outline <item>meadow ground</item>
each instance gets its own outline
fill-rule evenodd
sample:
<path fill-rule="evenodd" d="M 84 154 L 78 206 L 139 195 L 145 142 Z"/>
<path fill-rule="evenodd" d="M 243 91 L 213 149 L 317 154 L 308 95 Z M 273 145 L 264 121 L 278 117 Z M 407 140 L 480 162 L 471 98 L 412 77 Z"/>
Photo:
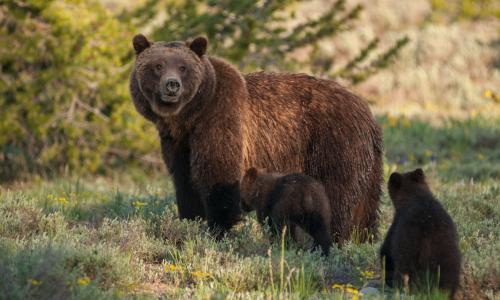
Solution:
<path fill-rule="evenodd" d="M 146 299 L 157 298 L 222 298 L 259 299 L 274 297 L 300 298 L 359 299 L 358 290 L 368 283 L 381 277 L 377 255 L 381 240 L 373 244 L 359 244 L 354 240 L 340 249 L 334 246 L 328 258 L 301 249 L 291 241 L 284 251 L 279 241 L 271 241 L 256 221 L 254 213 L 250 215 L 220 242 L 214 241 L 206 232 L 206 223 L 178 221 L 172 184 L 165 175 L 145 176 L 138 172 L 123 172 L 112 178 L 60 178 L 49 181 L 39 180 L 0 187 L 0 298 L 5 299 L 85 299 L 130 298 Z M 379 123 L 383 126 L 386 151 L 385 177 L 395 170 L 407 170 L 423 165 L 435 193 L 457 223 L 463 259 L 462 297 L 498 299 L 500 288 L 500 200 L 500 120 L 475 119 L 442 122 L 437 126 L 417 120 L 380 116 Z M 383 237 L 392 219 L 393 210 L 384 189 L 381 207 L 379 235 Z M 399 298 L 400 292 L 381 287 L 381 295 L 362 295 L 362 299 Z M 443 295 L 421 290 L 415 299 L 444 299 Z"/>

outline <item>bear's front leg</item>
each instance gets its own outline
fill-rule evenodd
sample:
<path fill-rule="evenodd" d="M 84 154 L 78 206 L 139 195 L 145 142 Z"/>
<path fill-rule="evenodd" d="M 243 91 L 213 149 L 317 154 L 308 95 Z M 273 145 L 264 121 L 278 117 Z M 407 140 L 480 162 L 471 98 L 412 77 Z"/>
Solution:
<path fill-rule="evenodd" d="M 224 126 L 214 126 L 201 132 L 191 138 L 190 144 L 191 154 L 191 166 L 192 180 L 198 190 L 205 207 L 205 212 L 210 229 L 219 237 L 221 236 L 241 219 L 240 196 L 240 182 L 242 163 L 242 143 L 239 127 L 226 125 Z"/>
<path fill-rule="evenodd" d="M 162 154 L 163 158 L 169 172 L 173 178 L 176 196 L 176 200 L 178 208 L 178 214 L 180 219 L 194 220 L 197 218 L 206 219 L 205 210 L 198 191 L 193 185 L 191 176 L 190 163 L 190 153 L 189 144 L 187 139 L 175 140 L 167 134 L 160 134 Z"/>
<path fill-rule="evenodd" d="M 221 236 L 234 225 L 241 220 L 241 212 L 239 203 L 240 199 L 239 181 L 231 183 L 218 183 L 211 187 L 205 200 L 206 204 L 206 212 L 209 228 L 214 232 L 216 236 Z"/>

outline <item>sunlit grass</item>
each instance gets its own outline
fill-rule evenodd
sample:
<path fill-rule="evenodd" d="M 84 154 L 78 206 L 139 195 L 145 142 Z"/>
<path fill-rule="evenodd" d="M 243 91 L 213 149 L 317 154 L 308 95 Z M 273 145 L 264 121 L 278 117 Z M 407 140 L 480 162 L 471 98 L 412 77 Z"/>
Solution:
<path fill-rule="evenodd" d="M 65 178 L 48 181 L 33 181 L 29 184 L 0 188 L 0 291 L 10 299 L 43 298 L 52 295 L 76 299 L 101 299 L 129 297 L 154 298 L 161 296 L 173 298 L 232 298 L 255 299 L 282 298 L 300 299 L 312 297 L 335 299 L 374 299 L 397 297 L 405 293 L 383 287 L 377 254 L 380 241 L 372 245 L 350 242 L 340 248 L 334 245 L 328 258 L 321 257 L 320 253 L 304 250 L 289 239 L 282 241 L 271 239 L 267 228 L 261 228 L 252 213 L 221 241 L 217 242 L 208 234 L 205 222 L 178 221 L 172 184 L 166 178 L 144 179 L 133 182 L 117 180 Z M 492 297 L 498 285 L 499 263 L 496 257 L 500 250 L 500 208 L 497 203 L 500 198 L 500 159 L 498 143 L 500 124 L 479 119 L 462 122 L 450 122 L 439 127 L 418 120 L 381 116 L 378 120 L 383 127 L 386 156 L 384 173 L 386 177 L 395 170 L 408 170 L 421 165 L 428 175 L 433 190 L 457 223 L 464 260 L 464 289 L 469 297 Z M 381 208 L 380 238 L 384 235 L 392 219 L 393 211 L 388 198 L 384 193 Z M 444 299 L 442 294 L 423 290 L 414 299 Z M 378 281 L 378 294 L 362 295 L 361 289 Z"/>

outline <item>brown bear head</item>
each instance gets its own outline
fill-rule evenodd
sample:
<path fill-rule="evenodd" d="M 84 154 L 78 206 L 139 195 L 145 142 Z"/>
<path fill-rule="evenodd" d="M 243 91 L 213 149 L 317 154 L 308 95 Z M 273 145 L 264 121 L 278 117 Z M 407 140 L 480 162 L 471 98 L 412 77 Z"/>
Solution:
<path fill-rule="evenodd" d="M 392 201 L 396 209 L 398 209 L 419 196 L 426 195 L 430 192 L 429 187 L 426 181 L 424 171 L 420 168 L 416 169 L 416 170 L 402 174 L 397 172 L 392 173 L 389 179 L 388 186 L 389 194 Z"/>
<path fill-rule="evenodd" d="M 163 117 L 167 117 L 178 114 L 199 92 L 204 80 L 208 61 L 205 56 L 208 40 L 204 37 L 198 37 L 190 41 L 182 42 L 151 42 L 144 35 L 140 34 L 133 37 L 133 46 L 137 56 L 132 80 L 136 80 L 139 91 L 148 103 L 152 111 L 157 115 Z"/>
<path fill-rule="evenodd" d="M 251 211 L 255 209 L 259 209 L 265 206 L 265 202 L 268 194 L 273 188 L 277 178 L 279 174 L 273 173 L 268 173 L 263 169 L 258 169 L 253 167 L 247 170 L 241 181 L 240 187 L 241 199 L 241 206 L 243 210 L 247 212 Z"/>

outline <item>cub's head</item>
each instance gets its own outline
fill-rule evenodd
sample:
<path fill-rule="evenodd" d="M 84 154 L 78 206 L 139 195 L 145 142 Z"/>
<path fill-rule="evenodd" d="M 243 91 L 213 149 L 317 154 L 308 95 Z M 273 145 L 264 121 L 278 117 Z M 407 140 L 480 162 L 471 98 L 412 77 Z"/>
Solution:
<path fill-rule="evenodd" d="M 389 179 L 388 185 L 388 189 L 390 197 L 396 209 L 406 204 L 406 202 L 411 201 L 416 196 L 430 193 L 428 185 L 425 178 L 425 175 L 422 169 L 418 168 L 416 170 L 402 174 L 397 172 L 392 173 Z"/>
<path fill-rule="evenodd" d="M 243 177 L 241 181 L 240 187 L 240 191 L 241 207 L 244 212 L 249 212 L 257 208 L 258 199 L 259 195 L 259 183 L 258 183 L 260 175 L 260 171 L 258 169 L 251 167 L 253 168 L 248 169 Z"/>
<path fill-rule="evenodd" d="M 204 79 L 206 59 L 205 54 L 207 48 L 208 40 L 204 37 L 197 37 L 191 41 L 181 42 L 177 41 L 171 42 L 151 42 L 144 35 L 140 34 L 133 37 L 133 46 L 137 55 L 132 80 L 136 80 L 131 84 L 135 84 L 137 91 L 132 87 L 132 93 L 139 93 L 147 102 L 140 105 L 149 105 L 154 114 L 162 117 L 166 117 L 178 114 L 195 96 L 199 90 Z"/>
<path fill-rule="evenodd" d="M 263 169 L 258 169 L 253 167 L 248 169 L 242 179 L 240 185 L 240 189 L 241 207 L 243 211 L 248 212 L 263 207 L 267 198 L 268 193 L 271 191 L 275 184 L 277 179 L 281 175 L 277 173 L 269 173 Z"/>

